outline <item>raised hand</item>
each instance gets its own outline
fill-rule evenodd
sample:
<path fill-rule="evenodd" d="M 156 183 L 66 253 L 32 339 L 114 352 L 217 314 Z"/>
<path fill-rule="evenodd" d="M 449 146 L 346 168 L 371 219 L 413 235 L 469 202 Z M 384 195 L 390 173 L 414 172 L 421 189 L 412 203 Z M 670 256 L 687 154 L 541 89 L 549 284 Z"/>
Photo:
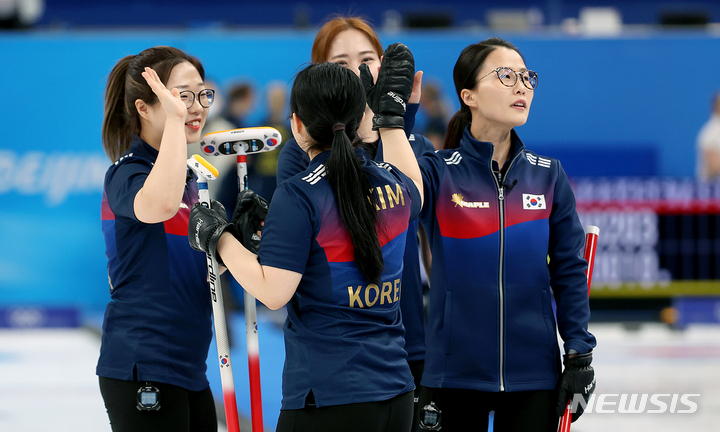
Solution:
<path fill-rule="evenodd" d="M 146 80 L 148 84 L 162 105 L 167 117 L 178 117 L 184 119 L 187 114 L 187 108 L 184 103 L 180 98 L 179 91 L 175 88 L 168 90 L 157 74 L 152 68 L 146 67 L 142 75 Z"/>
<path fill-rule="evenodd" d="M 413 85 L 412 92 L 409 98 L 408 103 L 415 104 L 420 103 L 422 90 L 422 83 L 423 71 L 418 71 L 415 73 Z"/>
<path fill-rule="evenodd" d="M 408 47 L 401 43 L 396 43 L 391 45 L 385 50 L 378 75 L 377 82 L 373 84 L 373 79 L 368 66 L 364 64 L 360 65 L 360 75 L 367 97 L 367 104 L 374 113 L 373 122 L 373 131 L 382 128 L 404 128 L 404 121 L 403 117 L 406 109 L 406 104 L 412 92 L 415 76 L 414 59 Z"/>

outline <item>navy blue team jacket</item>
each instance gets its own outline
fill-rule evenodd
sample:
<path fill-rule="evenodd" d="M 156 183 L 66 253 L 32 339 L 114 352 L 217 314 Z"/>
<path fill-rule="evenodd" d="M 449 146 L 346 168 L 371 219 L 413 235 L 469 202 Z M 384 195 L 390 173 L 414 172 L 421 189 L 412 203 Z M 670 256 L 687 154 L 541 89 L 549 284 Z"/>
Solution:
<path fill-rule="evenodd" d="M 513 129 L 511 152 L 502 179 L 492 169 L 493 144 L 474 140 L 467 128 L 458 148 L 425 155 L 419 161 L 425 186 L 425 204 L 420 218 L 431 242 L 433 258 L 425 368 L 422 385 L 435 388 L 462 388 L 493 392 L 555 389 L 560 373 L 560 355 L 556 333 L 558 327 L 566 351 L 572 348 L 584 354 L 596 346 L 595 338 L 586 330 L 590 314 L 585 271 L 587 264 L 583 258 L 584 232 L 575 209 L 575 199 L 566 175 L 557 160 L 527 151 Z M 553 296 L 557 306 L 557 324 L 553 309 Z"/>
<path fill-rule="evenodd" d="M 284 326 L 286 358 L 283 373 L 283 394 L 282 409 L 303 409 L 308 395 L 312 390 L 317 407 L 388 400 L 415 388 L 405 351 L 400 306 L 404 291 L 401 280 L 408 225 L 420 213 L 420 196 L 415 184 L 391 164 L 373 162 L 356 149 L 362 160 L 363 168 L 374 187 L 372 194 L 383 228 L 377 231 L 385 266 L 378 284 L 367 282 L 356 266 L 352 240 L 342 221 L 333 190 L 325 178 L 329 151 L 318 154 L 305 171 L 278 185 L 270 206 L 264 227 L 259 256 L 260 264 L 302 273 L 302 278 L 287 307 L 288 316 Z"/>
<path fill-rule="evenodd" d="M 423 289 L 420 272 L 420 263 L 417 236 L 418 220 L 412 220 L 409 225 L 404 260 L 404 269 L 402 278 L 403 300 L 401 304 L 402 318 L 405 329 L 405 348 L 408 354 L 408 361 L 423 361 L 425 356 L 425 320 L 423 304 Z M 292 138 L 283 145 L 278 161 L 277 172 L 277 185 L 293 176 L 306 170 L 310 162 L 307 154 L 297 144 Z M 408 138 L 416 157 L 420 157 L 423 153 L 434 151 L 432 143 L 422 135 L 410 134 Z M 408 104 L 408 109 L 404 118 L 407 132 L 413 127 L 418 104 Z M 383 146 L 380 140 L 374 160 L 383 161 Z"/>
<path fill-rule="evenodd" d="M 107 170 L 102 201 L 102 226 L 106 247 L 108 278 L 111 299 L 106 308 L 100 354 L 96 371 L 98 376 L 129 381 L 156 381 L 171 384 L 193 391 L 199 391 L 209 387 L 206 375 L 206 361 L 212 336 L 211 305 L 204 254 L 189 247 L 187 236 L 190 208 L 198 199 L 198 189 L 193 176 L 188 176 L 186 189 L 176 215 L 161 223 L 148 224 L 138 221 L 134 213 L 134 198 L 143 185 L 158 155 L 158 151 L 135 136 L 131 148 Z"/>

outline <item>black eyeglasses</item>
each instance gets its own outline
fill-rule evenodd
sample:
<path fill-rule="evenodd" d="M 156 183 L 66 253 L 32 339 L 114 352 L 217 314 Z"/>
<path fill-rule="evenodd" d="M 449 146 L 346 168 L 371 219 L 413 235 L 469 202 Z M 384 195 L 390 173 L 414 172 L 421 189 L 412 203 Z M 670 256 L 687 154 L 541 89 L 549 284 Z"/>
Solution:
<path fill-rule="evenodd" d="M 197 97 L 193 91 L 187 90 L 179 92 L 181 100 L 185 103 L 186 106 L 189 110 L 195 102 L 196 96 L 200 105 L 205 108 L 209 108 L 212 104 L 214 100 L 214 95 L 215 91 L 212 89 L 204 89 L 197 93 Z"/>
<path fill-rule="evenodd" d="M 508 87 L 512 87 L 518 82 L 518 76 L 522 77 L 522 82 L 527 89 L 534 90 L 538 84 L 538 75 L 535 71 L 528 70 L 517 72 L 508 67 L 499 67 L 477 80 L 479 81 L 491 74 L 496 73 L 498 78 L 502 84 Z"/>

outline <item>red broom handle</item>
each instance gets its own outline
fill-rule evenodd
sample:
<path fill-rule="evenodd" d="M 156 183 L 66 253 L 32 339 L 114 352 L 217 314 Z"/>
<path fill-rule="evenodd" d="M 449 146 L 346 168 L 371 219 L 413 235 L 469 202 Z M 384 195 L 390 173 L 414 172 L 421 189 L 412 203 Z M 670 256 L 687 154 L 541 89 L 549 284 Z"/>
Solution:
<path fill-rule="evenodd" d="M 586 227 L 586 231 L 584 255 L 585 260 L 589 263 L 586 272 L 588 288 L 588 295 L 589 297 L 594 265 L 594 261 L 597 245 L 597 241 L 599 234 L 599 228 L 596 226 L 590 225 Z M 572 420 L 571 400 L 569 399 L 564 413 L 560 421 L 558 432 L 569 432 Z"/>

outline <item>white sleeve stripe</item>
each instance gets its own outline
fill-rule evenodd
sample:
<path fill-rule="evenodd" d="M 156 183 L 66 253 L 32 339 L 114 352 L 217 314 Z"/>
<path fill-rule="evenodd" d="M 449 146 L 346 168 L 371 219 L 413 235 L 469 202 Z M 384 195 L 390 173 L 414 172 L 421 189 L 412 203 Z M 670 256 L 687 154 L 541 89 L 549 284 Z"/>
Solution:
<path fill-rule="evenodd" d="M 527 152 L 525 152 L 526 159 L 527 159 L 530 164 L 538 166 L 545 168 L 550 168 L 551 164 L 551 160 L 546 158 L 540 157 L 537 156 Z"/>
<path fill-rule="evenodd" d="M 462 157 L 459 152 L 458 153 L 457 151 L 452 154 L 450 158 L 448 158 L 444 159 L 447 165 L 458 164 L 462 159 Z"/>
<path fill-rule="evenodd" d="M 325 165 L 321 164 L 313 171 L 313 172 L 302 178 L 305 181 L 311 184 L 316 184 L 320 179 L 326 175 Z"/>

